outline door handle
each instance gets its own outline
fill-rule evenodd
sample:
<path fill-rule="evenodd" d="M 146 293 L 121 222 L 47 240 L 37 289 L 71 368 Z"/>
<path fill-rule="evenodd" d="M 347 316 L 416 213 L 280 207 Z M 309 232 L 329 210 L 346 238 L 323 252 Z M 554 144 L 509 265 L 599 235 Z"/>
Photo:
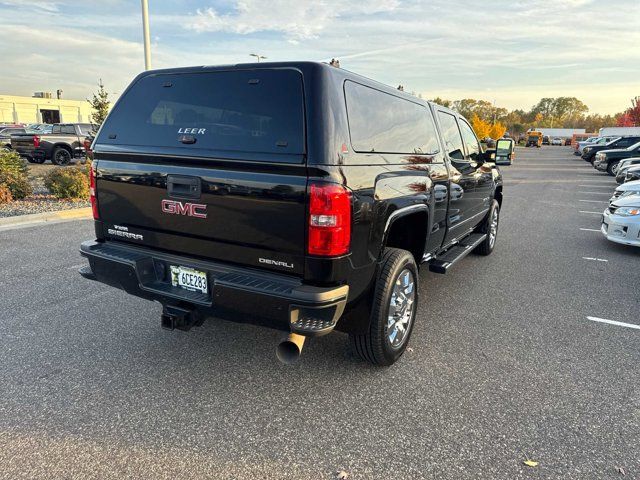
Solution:
<path fill-rule="evenodd" d="M 201 196 L 201 179 L 197 177 L 174 175 L 167 175 L 167 192 L 170 197 L 178 198 L 199 199 Z"/>

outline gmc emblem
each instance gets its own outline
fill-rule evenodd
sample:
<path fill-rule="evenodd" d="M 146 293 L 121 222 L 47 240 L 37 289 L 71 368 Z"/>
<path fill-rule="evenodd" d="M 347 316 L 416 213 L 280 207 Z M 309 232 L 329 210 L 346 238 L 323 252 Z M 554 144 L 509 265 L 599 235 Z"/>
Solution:
<path fill-rule="evenodd" d="M 183 215 L 193 217 L 206 219 L 208 214 L 204 212 L 206 210 L 207 206 L 203 204 L 187 203 L 165 199 L 161 201 L 162 212 L 165 213 L 179 215 Z"/>

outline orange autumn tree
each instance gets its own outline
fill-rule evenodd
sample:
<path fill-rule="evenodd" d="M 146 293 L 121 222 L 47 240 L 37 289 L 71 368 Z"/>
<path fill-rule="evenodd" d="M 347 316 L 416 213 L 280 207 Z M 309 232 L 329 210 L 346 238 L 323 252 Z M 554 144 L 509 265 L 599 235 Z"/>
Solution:
<path fill-rule="evenodd" d="M 490 127 L 490 132 L 489 136 L 493 139 L 498 139 L 502 137 L 505 133 L 507 129 L 505 125 L 504 125 L 500 122 L 496 122 L 495 124 Z"/>
<path fill-rule="evenodd" d="M 476 134 L 479 139 L 483 139 L 490 136 L 491 126 L 489 123 L 483 120 L 475 113 L 471 116 L 471 124 Z"/>

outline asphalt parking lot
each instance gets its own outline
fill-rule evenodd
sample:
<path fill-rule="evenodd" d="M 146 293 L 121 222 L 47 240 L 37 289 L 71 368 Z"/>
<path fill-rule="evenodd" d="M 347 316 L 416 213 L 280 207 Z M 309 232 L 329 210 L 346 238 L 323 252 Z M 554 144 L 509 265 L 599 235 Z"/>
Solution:
<path fill-rule="evenodd" d="M 596 171 L 564 147 L 518 150 L 515 165 L 505 168 L 504 206 L 496 250 L 490 257 L 470 256 L 445 276 L 422 271 L 420 313 L 408 352 L 393 368 L 370 368 L 349 352 L 347 336 L 334 334 L 308 342 L 298 365 L 288 367 L 278 363 L 273 352 L 282 333 L 251 326 L 212 321 L 187 333 L 166 332 L 159 327 L 160 306 L 80 278 L 78 244 L 93 235 L 91 222 L 84 221 L 0 231 L 0 363 L 0 478 L 197 478 L 332 479 L 342 469 L 354 479 L 493 478 L 640 478 L 640 330 L 596 320 L 600 318 L 640 326 L 640 250 L 610 243 L 599 233 L 600 215 L 616 185 L 613 178 Z M 526 458 L 540 463 L 534 468 L 522 464 Z"/>

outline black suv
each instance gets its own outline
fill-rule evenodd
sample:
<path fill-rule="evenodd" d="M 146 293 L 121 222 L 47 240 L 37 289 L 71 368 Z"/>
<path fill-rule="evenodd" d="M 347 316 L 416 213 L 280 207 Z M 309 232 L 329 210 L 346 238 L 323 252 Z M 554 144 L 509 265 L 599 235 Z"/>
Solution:
<path fill-rule="evenodd" d="M 597 153 L 603 150 L 618 149 L 625 149 L 635 144 L 640 141 L 640 136 L 625 136 L 616 139 L 606 144 L 589 146 L 583 148 L 582 158 L 587 161 L 593 164 Z"/>
<path fill-rule="evenodd" d="M 81 275 L 163 304 L 162 327 L 187 329 L 210 316 L 258 324 L 291 332 L 278 349 L 279 359 L 289 362 L 297 358 L 305 338 L 337 330 L 349 333 L 356 352 L 364 359 L 377 365 L 391 365 L 407 347 L 416 316 L 420 264 L 427 264 L 432 271 L 443 273 L 472 250 L 486 256 L 494 249 L 502 200 L 502 177 L 489 152 L 483 152 L 470 124 L 456 112 L 338 68 L 319 63 L 290 62 L 198 67 L 151 71 L 139 75 L 123 94 L 94 139 L 91 184 L 96 240 L 82 243 L 81 252 L 91 264 L 81 270 Z"/>

